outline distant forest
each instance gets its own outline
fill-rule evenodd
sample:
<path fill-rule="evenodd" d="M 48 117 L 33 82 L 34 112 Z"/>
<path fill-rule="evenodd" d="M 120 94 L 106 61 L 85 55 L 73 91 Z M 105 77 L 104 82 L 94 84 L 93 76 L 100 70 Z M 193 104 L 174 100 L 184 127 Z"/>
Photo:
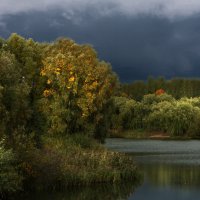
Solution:
<path fill-rule="evenodd" d="M 200 79 L 196 79 L 174 78 L 170 80 L 167 80 L 162 77 L 157 78 L 149 77 L 147 81 L 135 81 L 132 83 L 126 84 L 122 84 L 121 89 L 123 94 L 129 97 L 139 101 L 143 98 L 144 95 L 148 94 L 155 93 L 157 90 L 162 89 L 168 94 L 172 95 L 174 98 L 178 99 L 184 97 L 188 97 L 188 98 L 192 97 L 196 97 L 200 96 Z"/>

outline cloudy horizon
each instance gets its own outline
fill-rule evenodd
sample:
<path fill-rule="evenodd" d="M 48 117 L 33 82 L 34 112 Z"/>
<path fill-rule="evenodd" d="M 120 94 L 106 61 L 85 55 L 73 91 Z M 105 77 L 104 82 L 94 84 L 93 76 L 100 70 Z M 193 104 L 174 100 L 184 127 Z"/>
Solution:
<path fill-rule="evenodd" d="M 149 75 L 156 76 L 163 76 L 167 78 L 178 77 L 200 77 L 200 1 L 194 0 L 125 0 L 127 1 L 119 0 L 72 0 L 43 0 L 31 2 L 26 0 L 20 0 L 16 3 L 12 0 L 2 0 L 0 7 L 0 37 L 7 38 L 13 31 L 23 36 L 32 38 L 39 41 L 51 41 L 61 36 L 69 37 L 80 43 L 89 43 L 94 46 L 101 58 L 111 63 L 114 71 L 116 71 L 120 78 L 124 82 L 128 82 L 139 79 L 146 79 Z"/>

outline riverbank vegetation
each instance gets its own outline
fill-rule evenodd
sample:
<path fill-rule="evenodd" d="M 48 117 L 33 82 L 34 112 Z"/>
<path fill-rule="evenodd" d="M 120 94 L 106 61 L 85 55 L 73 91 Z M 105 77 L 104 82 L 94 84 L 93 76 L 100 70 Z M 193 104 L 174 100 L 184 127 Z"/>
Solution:
<path fill-rule="evenodd" d="M 115 95 L 119 85 L 117 77 L 112 71 L 111 67 L 108 63 L 99 60 L 96 53 L 92 47 L 88 45 L 79 45 L 69 39 L 62 38 L 50 43 L 40 43 L 36 42 L 31 39 L 26 39 L 16 34 L 12 34 L 7 40 L 0 39 L 0 114 L 1 118 L 0 125 L 0 194 L 1 198 L 20 190 L 25 190 L 38 189 L 43 190 L 48 189 L 52 190 L 57 189 L 61 189 L 69 186 L 86 185 L 103 182 L 116 183 L 126 180 L 134 180 L 134 183 L 138 177 L 137 169 L 132 159 L 121 153 L 112 152 L 107 150 L 99 144 L 104 141 L 109 126 L 108 121 L 108 109 L 112 96 Z"/>
<path fill-rule="evenodd" d="M 110 133 L 112 137 L 136 138 L 140 139 L 149 138 L 168 139 L 173 138 L 173 139 L 200 138 L 200 98 L 198 97 L 191 98 L 183 97 L 179 99 L 175 99 L 172 95 L 166 94 L 163 89 L 159 89 L 152 94 L 144 95 L 141 101 L 137 101 L 133 99 L 124 96 L 118 97 L 114 97 L 112 100 L 111 113 L 111 129 Z"/>

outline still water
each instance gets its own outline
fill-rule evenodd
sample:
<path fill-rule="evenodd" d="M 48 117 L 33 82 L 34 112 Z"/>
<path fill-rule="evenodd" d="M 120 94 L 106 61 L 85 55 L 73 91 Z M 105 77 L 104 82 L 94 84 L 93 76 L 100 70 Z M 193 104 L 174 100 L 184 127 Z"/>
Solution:
<path fill-rule="evenodd" d="M 135 161 L 138 165 L 140 170 L 144 177 L 143 183 L 137 187 L 132 183 L 124 183 L 120 185 L 104 185 L 93 187 L 86 187 L 75 189 L 70 189 L 64 192 L 59 192 L 32 194 L 22 199 L 25 200 L 97 200 L 170 200 L 196 200 L 200 199 L 200 141 L 169 141 L 147 140 L 110 139 L 107 139 L 105 146 L 113 150 L 127 153 L 134 157 Z"/>
<path fill-rule="evenodd" d="M 142 185 L 135 189 L 127 198 L 129 200 L 193 200 L 200 199 L 200 141 L 169 141 L 147 140 L 138 140 L 116 139 L 108 139 L 106 145 L 109 148 L 114 150 L 128 153 L 131 155 L 133 155 L 141 170 L 144 175 L 144 181 Z"/>

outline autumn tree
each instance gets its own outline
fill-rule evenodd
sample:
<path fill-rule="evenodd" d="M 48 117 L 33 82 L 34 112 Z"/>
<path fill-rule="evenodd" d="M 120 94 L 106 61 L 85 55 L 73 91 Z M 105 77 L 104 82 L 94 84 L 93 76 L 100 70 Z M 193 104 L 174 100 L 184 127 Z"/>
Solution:
<path fill-rule="evenodd" d="M 157 89 L 159 90 L 156 90 L 155 94 L 157 95 L 161 95 L 165 93 L 166 92 L 162 89 Z"/>
<path fill-rule="evenodd" d="M 88 45 L 77 45 L 74 41 L 67 39 L 60 39 L 49 45 L 46 49 L 43 63 L 44 67 L 41 71 L 42 76 L 46 77 L 46 88 L 43 93 L 44 97 L 43 104 L 44 111 L 48 117 L 48 131 L 51 133 L 65 133 L 69 134 L 77 132 L 85 132 L 98 138 L 98 129 L 104 119 L 103 111 L 108 99 L 110 98 L 114 91 L 117 84 L 117 80 L 116 76 L 112 71 L 110 65 L 98 59 L 95 51 Z"/>

